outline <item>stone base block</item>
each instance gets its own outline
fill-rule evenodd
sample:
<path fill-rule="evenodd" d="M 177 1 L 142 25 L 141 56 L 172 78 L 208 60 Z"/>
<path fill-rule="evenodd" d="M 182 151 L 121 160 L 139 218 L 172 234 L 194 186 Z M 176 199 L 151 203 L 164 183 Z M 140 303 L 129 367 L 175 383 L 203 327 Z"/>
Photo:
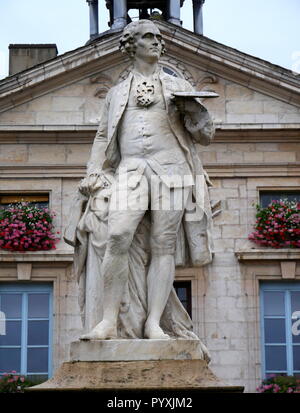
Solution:
<path fill-rule="evenodd" d="M 204 359 L 203 347 L 200 340 L 173 339 L 171 340 L 150 340 L 137 339 L 133 340 L 92 340 L 84 341 L 82 340 L 71 343 L 70 352 L 70 361 L 117 361 L 160 360 L 173 360 Z"/>
<path fill-rule="evenodd" d="M 159 391 L 196 390 L 201 391 L 242 392 L 242 388 L 225 384 L 216 377 L 209 368 L 205 358 L 206 350 L 200 340 L 107 340 L 79 341 L 71 343 L 70 361 L 62 364 L 53 378 L 40 385 L 30 388 L 31 391 L 144 391 L 154 390 Z"/>
<path fill-rule="evenodd" d="M 148 361 L 144 361 L 86 362 L 81 361 L 71 362 L 65 362 L 57 371 L 54 377 L 43 384 L 30 388 L 31 391 L 130 391 L 168 390 L 170 391 L 189 390 L 197 390 L 200 392 L 243 392 L 243 388 L 238 386 L 230 386 L 219 380 L 212 372 L 204 360 L 164 360 Z"/>

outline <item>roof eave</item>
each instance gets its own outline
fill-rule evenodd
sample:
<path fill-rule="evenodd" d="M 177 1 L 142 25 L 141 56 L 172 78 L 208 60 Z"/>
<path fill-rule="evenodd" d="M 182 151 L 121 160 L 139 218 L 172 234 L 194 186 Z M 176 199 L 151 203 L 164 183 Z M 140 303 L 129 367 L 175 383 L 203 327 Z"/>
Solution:
<path fill-rule="evenodd" d="M 300 107 L 300 77 L 289 70 L 244 53 L 203 36 L 169 23 L 158 21 L 156 23 L 163 33 L 167 46 L 168 54 L 178 57 L 178 53 L 187 54 L 190 62 L 200 68 L 264 93 Z M 65 85 L 73 82 L 77 79 L 102 70 L 125 59 L 119 52 L 119 39 L 121 31 L 107 31 L 95 41 L 43 63 L 0 81 L 0 112 L 4 111 L 23 103 L 32 98 L 44 94 L 48 91 L 58 87 L 58 78 L 62 79 L 60 83 Z"/>

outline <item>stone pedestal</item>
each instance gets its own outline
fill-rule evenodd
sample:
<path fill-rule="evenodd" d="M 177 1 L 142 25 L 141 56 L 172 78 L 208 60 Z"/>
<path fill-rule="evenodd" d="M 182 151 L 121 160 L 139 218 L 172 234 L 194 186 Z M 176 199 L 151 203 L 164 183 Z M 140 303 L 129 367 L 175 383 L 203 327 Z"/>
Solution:
<path fill-rule="evenodd" d="M 78 341 L 71 344 L 70 361 L 62 364 L 53 378 L 40 385 L 32 387 L 30 391 L 84 391 L 88 390 L 99 391 L 129 391 L 170 390 L 174 391 L 191 390 L 197 390 L 201 392 L 243 392 L 242 387 L 228 385 L 217 378 L 209 368 L 207 363 L 203 358 L 202 343 L 197 340 L 96 340 L 94 341 Z"/>
<path fill-rule="evenodd" d="M 204 359 L 204 355 L 201 342 L 198 340 L 174 340 L 150 340 L 137 339 L 133 340 L 102 340 L 78 341 L 71 343 L 70 352 L 70 361 L 82 361 L 86 362 L 93 361 L 109 361 L 113 362 L 122 361 L 179 360 L 189 360 Z"/>

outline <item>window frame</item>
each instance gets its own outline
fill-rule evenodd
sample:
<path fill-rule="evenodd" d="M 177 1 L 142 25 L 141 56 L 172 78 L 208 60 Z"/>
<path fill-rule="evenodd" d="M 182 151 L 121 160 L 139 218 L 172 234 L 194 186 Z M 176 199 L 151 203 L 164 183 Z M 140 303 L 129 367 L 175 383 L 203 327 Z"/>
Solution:
<path fill-rule="evenodd" d="M 202 337 L 206 337 L 205 316 L 205 300 L 207 288 L 207 275 L 205 267 L 176 267 L 175 280 L 173 281 L 187 281 L 191 282 L 191 293 L 192 313 L 192 317 L 193 331 L 197 336 Z"/>
<path fill-rule="evenodd" d="M 22 294 L 21 332 L 21 342 L 20 346 L 11 346 L 12 347 L 21 347 L 21 352 L 20 371 L 16 373 L 27 376 L 36 376 L 47 375 L 49 379 L 52 375 L 53 345 L 53 283 L 49 282 L 41 283 L 20 283 L 0 282 L 0 293 L 17 294 Z M 28 318 L 28 294 L 38 294 L 41 293 L 45 293 L 49 294 L 49 318 L 38 318 L 38 320 L 48 320 L 49 322 L 48 333 L 49 331 L 48 340 L 48 345 L 28 345 L 28 321 L 36 319 L 34 318 Z M 48 348 L 48 372 L 28 372 L 27 365 L 27 354 L 28 348 Z M 0 348 L 8 348 L 9 346 L 3 345 L 5 346 L 0 346 Z M 0 373 L 0 377 L 4 374 Z"/>
<path fill-rule="evenodd" d="M 180 77 L 180 75 L 177 70 L 176 70 L 168 64 L 165 64 L 163 61 L 162 68 L 164 72 L 165 73 L 171 76 L 174 76 L 176 78 L 180 78 L 178 79 L 182 78 L 182 74 Z M 173 73 L 170 73 L 171 72 Z"/>
<path fill-rule="evenodd" d="M 291 192 L 298 192 L 300 198 L 300 188 L 298 187 L 258 187 L 258 204 L 264 208 L 267 206 L 263 207 L 261 201 L 261 197 L 262 193 L 266 193 L 268 192 L 272 193 L 277 192 L 279 193 L 284 192 L 290 193 Z"/>
<path fill-rule="evenodd" d="M 30 197 L 31 196 L 47 196 L 48 198 L 48 206 L 45 207 L 50 209 L 51 203 L 51 191 L 40 191 L 20 190 L 22 191 L 16 190 L 10 190 L 4 191 L 6 190 L 1 190 L 0 193 L 0 208 L 3 206 L 7 206 L 10 204 L 2 204 L 1 201 L 1 197 L 4 196 L 14 196 L 18 197 L 22 196 L 26 197 L 26 196 Z M 21 200 L 17 202 L 22 202 Z M 29 202 L 31 201 L 27 201 L 25 202 Z"/>
<path fill-rule="evenodd" d="M 192 309 L 192 280 L 179 280 L 175 279 L 173 285 L 177 295 L 176 286 L 177 288 L 178 284 L 182 284 L 183 287 L 187 287 L 187 308 L 185 308 L 185 307 L 182 302 L 181 302 L 184 307 L 188 313 L 191 319 L 192 319 L 193 312 Z M 178 295 L 177 296 L 179 299 L 181 301 Z"/>
<path fill-rule="evenodd" d="M 293 343 L 291 327 L 291 298 L 290 293 L 293 291 L 300 291 L 300 281 L 295 283 L 283 282 L 269 282 L 264 280 L 260 280 L 259 291 L 260 313 L 260 333 L 261 341 L 260 339 L 261 349 L 261 371 L 263 379 L 267 378 L 267 374 L 284 374 L 289 375 L 300 374 L 300 370 L 294 370 L 293 365 L 293 345 L 300 346 L 300 343 Z M 286 340 L 285 338 L 286 354 L 286 371 L 272 370 L 266 370 L 265 340 L 264 321 L 266 317 L 264 310 L 264 292 L 267 291 L 284 292 L 284 305 L 285 311 L 284 315 L 285 323 L 285 332 Z M 282 316 L 266 316 L 270 318 L 282 318 Z M 274 342 L 273 345 L 277 345 Z M 267 343 L 269 345 L 273 344 Z"/>

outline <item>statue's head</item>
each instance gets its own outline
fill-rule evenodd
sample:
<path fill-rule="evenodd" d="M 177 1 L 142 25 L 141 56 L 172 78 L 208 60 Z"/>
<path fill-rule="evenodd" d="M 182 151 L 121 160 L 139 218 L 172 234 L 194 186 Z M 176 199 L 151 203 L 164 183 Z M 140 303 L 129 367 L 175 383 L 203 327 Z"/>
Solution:
<path fill-rule="evenodd" d="M 160 56 L 165 53 L 165 43 L 163 40 L 160 32 L 156 25 L 150 20 L 139 20 L 133 22 L 129 24 L 124 28 L 122 37 L 120 41 L 120 49 L 123 53 L 127 53 L 132 59 L 134 59 L 138 50 L 149 55 L 153 55 L 153 59 L 156 56 L 158 60 Z"/>

